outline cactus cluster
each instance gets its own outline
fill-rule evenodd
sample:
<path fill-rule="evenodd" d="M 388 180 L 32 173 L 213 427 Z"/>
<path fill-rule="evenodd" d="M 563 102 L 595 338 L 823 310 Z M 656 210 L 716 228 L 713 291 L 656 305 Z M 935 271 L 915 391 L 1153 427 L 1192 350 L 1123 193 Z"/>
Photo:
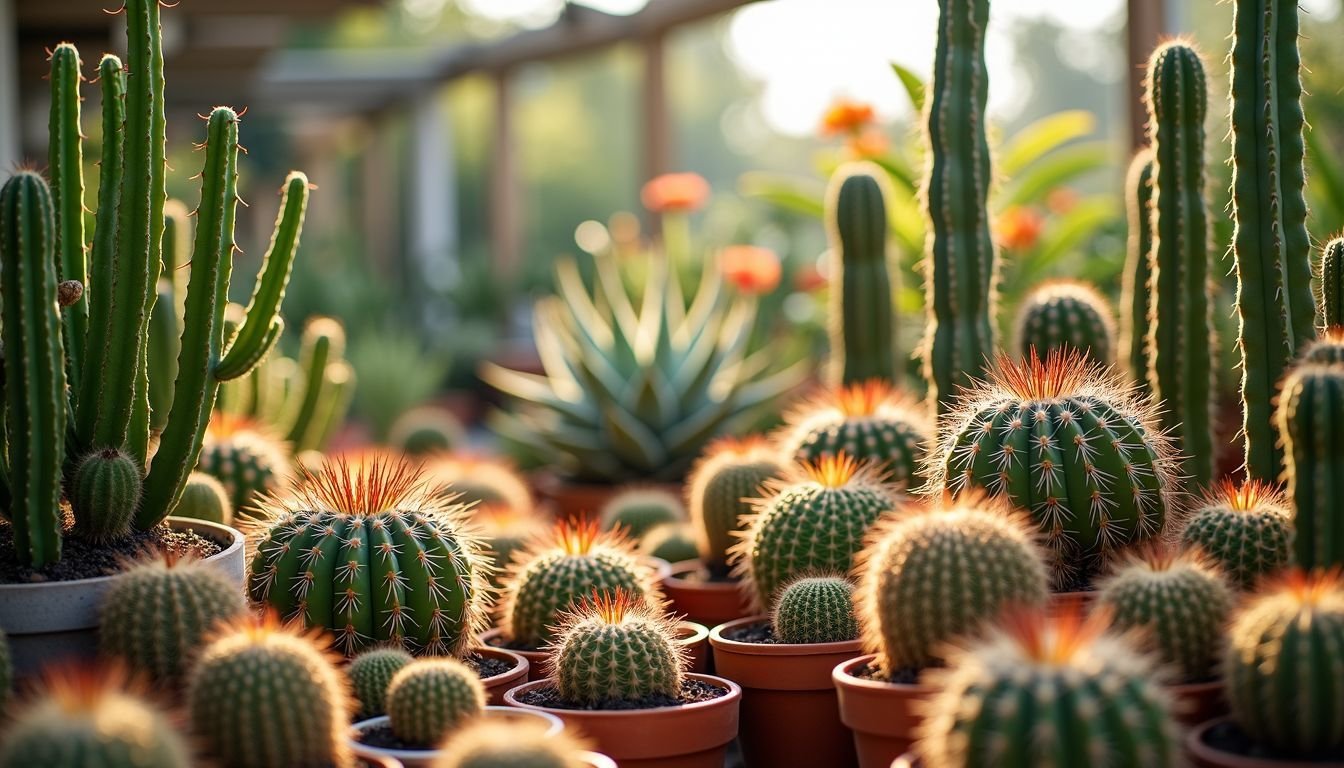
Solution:
<path fill-rule="evenodd" d="M 608 531 L 619 529 L 638 540 L 650 530 L 658 525 L 680 522 L 686 518 L 686 510 L 680 498 L 675 494 L 656 488 L 633 486 L 618 491 L 600 509 L 599 520 L 601 528 Z"/>
<path fill-rule="evenodd" d="M 1277 487 L 1255 480 L 1239 482 L 1225 480 L 1216 485 L 1193 509 L 1181 534 L 1181 545 L 1200 551 L 1217 566 L 1226 578 L 1239 589 L 1250 590 L 1260 580 L 1286 567 L 1293 556 L 1292 544 L 1294 534 L 1287 499 Z"/>
<path fill-rule="evenodd" d="M 611 701 L 636 701 L 655 695 L 675 697 L 681 692 L 684 649 L 676 643 L 672 621 L 636 594 L 618 590 L 614 592 L 594 593 L 561 618 L 549 661 L 551 681 L 563 699 L 576 704 L 597 705 Z"/>
<path fill-rule="evenodd" d="M 858 623 L 855 617 L 853 602 L 854 585 L 843 576 L 806 576 L 793 581 L 784 587 L 775 601 L 771 616 L 771 623 L 775 636 L 780 642 L 794 644 L 830 643 L 856 640 L 859 635 Z"/>
<path fill-rule="evenodd" d="M 1151 148 L 1143 148 L 1136 153 L 1131 161 L 1125 183 L 1125 200 L 1128 230 L 1126 262 L 1124 267 L 1121 304 L 1119 350 L 1122 367 L 1127 371 L 1129 379 L 1146 389 L 1149 369 L 1147 346 L 1148 324 L 1152 305 L 1150 256 L 1152 244 L 1151 215 L 1153 158 Z"/>
<path fill-rule="evenodd" d="M 386 707 L 391 727 L 397 737 L 406 742 L 428 748 L 436 745 L 457 727 L 482 712 L 486 702 L 485 690 L 476 672 L 456 659 L 441 658 L 415 661 L 396 672 L 386 690 Z"/>
<path fill-rule="evenodd" d="M 1288 495 L 1292 505 L 1296 564 L 1305 568 L 1321 568 L 1344 565 L 1344 516 L 1338 504 L 1341 488 L 1335 485 L 1336 479 L 1344 484 L 1344 476 L 1338 475 L 1338 466 L 1344 459 L 1344 436 L 1337 427 L 1344 418 L 1344 365 L 1305 364 L 1291 371 L 1283 383 L 1278 407 L 1277 420 L 1284 453 Z"/>
<path fill-rule="evenodd" d="M 893 384 L 901 375 L 895 341 L 897 335 L 896 316 L 893 307 L 893 288 L 887 261 L 887 174 L 873 163 L 862 162 L 844 165 L 833 174 L 826 197 L 825 211 L 832 279 L 839 289 L 831 292 L 829 312 L 830 351 L 833 383 L 844 387 L 873 379 Z"/>
<path fill-rule="evenodd" d="M 742 530 L 746 517 L 751 511 L 750 499 L 763 495 L 762 485 L 768 480 L 781 474 L 783 469 L 777 453 L 767 442 L 759 438 L 723 438 L 710 445 L 689 476 L 687 482 L 687 500 L 691 519 L 698 538 L 701 558 L 712 576 L 724 576 L 728 570 L 728 552 L 735 540 L 733 534 Z"/>
<path fill-rule="evenodd" d="M 214 476 L 201 472 L 194 472 L 189 475 L 180 498 L 173 510 L 173 515 L 229 525 L 234 518 L 234 509 L 228 493 L 224 487 Z"/>
<path fill-rule="evenodd" d="M 403 668 L 412 663 L 413 657 L 403 649 L 395 647 L 380 647 L 364 651 L 352 659 L 346 671 L 359 707 L 357 718 L 361 720 L 377 717 L 386 713 L 388 689 L 394 676 Z"/>
<path fill-rule="evenodd" d="M 278 495 L 289 485 L 291 478 L 289 450 L 287 445 L 276 438 L 263 423 L 217 413 L 210 421 L 196 471 L 215 477 L 228 493 L 231 506 L 240 518 L 257 517 L 260 502 L 266 497 Z"/>
<path fill-rule="evenodd" d="M 403 413 L 390 425 L 387 444 L 409 456 L 428 456 L 460 450 L 467 442 L 466 429 L 454 414 L 437 406 L 418 406 Z"/>
<path fill-rule="evenodd" d="M 529 722 L 517 723 L 503 723 L 486 719 L 463 725 L 444 742 L 430 768 L 587 768 L 590 764 L 581 758 L 581 754 L 588 745 L 568 731 L 550 735 L 544 725 Z"/>
<path fill-rule="evenodd" d="M 455 502 L 478 507 L 497 506 L 513 510 L 521 515 L 533 509 L 531 494 L 526 481 L 511 464 L 502 459 L 459 453 L 435 455 L 425 463 L 425 472 L 431 483 L 442 487 L 444 493 L 452 495 Z"/>
<path fill-rule="evenodd" d="M 919 485 L 919 469 L 925 453 L 933 442 L 934 433 L 926 415 L 918 411 L 915 403 L 880 380 L 869 380 L 828 391 L 792 410 L 786 419 L 788 423 L 779 439 L 781 453 L 801 462 L 814 462 L 843 453 L 860 462 L 871 462 L 885 474 L 885 479 L 894 487 L 901 490 Z"/>
<path fill-rule="evenodd" d="M 1015 325 L 1016 349 L 1024 359 L 1034 349 L 1038 355 L 1046 355 L 1052 350 L 1072 349 L 1085 353 L 1089 359 L 1108 365 L 1115 360 L 1116 334 L 1111 309 L 1106 299 L 1089 284 L 1071 280 L 1055 280 L 1040 284 L 1024 298 L 1019 309 Z"/>

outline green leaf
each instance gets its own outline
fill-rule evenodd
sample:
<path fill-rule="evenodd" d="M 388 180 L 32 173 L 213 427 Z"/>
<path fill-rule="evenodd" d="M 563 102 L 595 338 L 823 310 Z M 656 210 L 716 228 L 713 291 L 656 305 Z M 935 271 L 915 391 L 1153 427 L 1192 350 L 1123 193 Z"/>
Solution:
<path fill-rule="evenodd" d="M 1015 177 L 1033 163 L 1054 150 L 1069 142 L 1092 134 L 1097 126 L 1095 116 L 1087 110 L 1068 110 L 1046 116 L 1024 127 L 1008 140 L 998 153 L 998 164 L 999 172 L 1010 178 Z"/>
<path fill-rule="evenodd" d="M 761 172 L 747 172 L 740 177 L 738 185 L 740 193 L 745 196 L 765 201 L 786 210 L 816 218 L 822 218 L 824 214 L 824 200 L 825 186 L 814 179 L 788 176 Z"/>
<path fill-rule="evenodd" d="M 923 110 L 925 85 L 923 79 L 911 70 L 898 63 L 892 62 L 891 67 L 901 83 L 915 113 L 919 115 Z"/>
<path fill-rule="evenodd" d="M 996 197 L 994 204 L 995 210 L 1002 210 L 1015 205 L 1028 205 L 1040 202 L 1050 191 L 1088 173 L 1108 167 L 1111 148 L 1107 143 L 1098 141 L 1074 144 L 1052 153 L 1027 168 L 1004 189 L 1004 194 Z"/>

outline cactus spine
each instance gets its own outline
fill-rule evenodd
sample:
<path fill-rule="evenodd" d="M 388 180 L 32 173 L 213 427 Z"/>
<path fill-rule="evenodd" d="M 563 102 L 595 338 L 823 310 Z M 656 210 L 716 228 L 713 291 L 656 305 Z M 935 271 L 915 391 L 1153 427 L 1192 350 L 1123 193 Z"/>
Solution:
<path fill-rule="evenodd" d="M 939 0 L 940 13 L 932 83 L 926 101 L 925 116 L 930 159 L 921 192 L 928 223 L 925 264 L 929 316 L 924 366 L 930 397 L 939 416 L 948 412 L 958 387 L 969 385 L 983 370 L 996 347 L 994 336 L 996 257 L 987 202 L 992 175 L 989 149 L 985 133 L 988 74 L 984 56 L 985 33 L 989 19 L 989 0 Z"/>
<path fill-rule="evenodd" d="M 1303 128 L 1305 123 L 1301 102 L 1298 5 L 1294 0 L 1235 0 L 1231 58 L 1232 213 L 1235 227 L 1232 249 L 1238 281 L 1236 308 L 1240 321 L 1238 342 L 1242 363 L 1242 396 L 1248 476 L 1277 483 L 1283 468 L 1283 455 L 1277 445 L 1272 408 L 1277 386 L 1304 342 L 1313 336 L 1309 238 L 1306 223 Z"/>
<path fill-rule="evenodd" d="M 423 747 L 434 747 L 457 726 L 482 712 L 486 702 L 484 687 L 475 671 L 455 659 L 446 658 L 411 662 L 394 675 L 387 689 L 386 704 L 391 727 L 399 739 Z"/>
<path fill-rule="evenodd" d="M 687 482 L 688 505 L 692 522 L 696 529 L 701 556 L 712 576 L 723 577 L 728 573 L 728 552 L 734 542 L 733 534 L 742 529 L 744 518 L 752 510 L 748 499 L 761 496 L 763 482 L 781 473 L 781 466 L 776 453 L 767 442 L 758 438 L 743 439 L 723 438 L 711 444 L 694 468 Z"/>
<path fill-rule="evenodd" d="M 1338 427 L 1344 420 L 1344 366 L 1308 364 L 1293 370 L 1284 381 L 1278 409 L 1278 426 L 1285 452 L 1288 495 L 1292 503 L 1296 561 L 1302 568 L 1321 568 L 1344 565 L 1344 513 L 1339 504 L 1344 478 L 1337 469 L 1344 458 L 1344 435 Z"/>
<path fill-rule="evenodd" d="M 560 695 L 569 702 L 596 706 L 608 701 L 635 701 L 657 695 L 675 697 L 680 693 L 684 650 L 675 643 L 671 620 L 637 596 L 618 589 L 615 593 L 594 594 L 562 619 L 551 658 L 551 679 Z"/>
<path fill-rule="evenodd" d="M 1069 280 L 1057 280 L 1044 283 L 1032 290 L 1022 302 L 1015 325 L 1016 347 L 1022 357 L 1027 357 L 1033 349 L 1041 356 L 1055 349 L 1073 349 L 1084 353 L 1090 359 L 1106 365 L 1115 361 L 1115 332 L 1111 309 L 1106 299 L 1088 284 Z"/>
<path fill-rule="evenodd" d="M 1250 590 L 1264 577 L 1274 574 L 1287 565 L 1293 556 L 1292 542 L 1294 535 L 1287 497 L 1275 486 L 1252 479 L 1240 484 L 1226 479 L 1213 488 L 1194 509 L 1180 538 L 1184 547 L 1197 549 L 1216 564 L 1225 576 L 1239 589 Z"/>
<path fill-rule="evenodd" d="M 1324 332 L 1344 325 L 1344 237 L 1337 237 L 1328 242 L 1323 249 L 1318 277 L 1317 307 L 1319 316 L 1319 329 Z"/>
<path fill-rule="evenodd" d="M 804 403 L 786 416 L 787 425 L 778 441 L 781 451 L 798 462 L 814 462 L 843 454 L 861 462 L 872 462 L 894 488 L 903 490 L 920 484 L 919 468 L 926 451 L 933 440 L 934 431 L 926 415 L 911 399 L 878 380 L 869 380 L 829 391 Z"/>
<path fill-rule="evenodd" d="M 1177 41 L 1161 45 L 1150 58 L 1147 85 L 1150 141 L 1153 149 L 1151 284 L 1155 295 L 1151 304 L 1147 336 L 1148 384 L 1155 398 L 1163 403 L 1162 424 L 1175 435 L 1184 459 L 1182 468 L 1196 483 L 1206 484 L 1212 481 L 1215 457 L 1212 421 L 1212 395 L 1216 390 L 1212 360 L 1213 354 L 1207 214 L 1204 190 L 1204 121 L 1207 97 L 1204 69 L 1198 53 L 1187 44 Z"/>
<path fill-rule="evenodd" d="M 132 520 L 141 495 L 142 483 L 142 469 L 130 455 L 115 449 L 104 449 L 90 454 L 80 461 L 75 471 L 70 496 L 72 509 L 78 510 L 75 519 L 75 529 L 82 537 L 94 542 L 105 543 L 122 538 L 130 532 Z"/>
<path fill-rule="evenodd" d="M 875 379 L 894 384 L 900 375 L 894 338 L 896 333 L 891 284 L 887 262 L 887 226 L 885 172 L 872 163 L 853 163 L 841 167 L 832 178 L 826 198 L 826 219 L 833 279 L 840 289 L 832 292 L 830 300 L 830 351 L 835 383 L 842 386 Z"/>
<path fill-rule="evenodd" d="M 853 607 L 854 585 L 842 576 L 810 576 L 798 579 L 784 587 L 775 603 L 771 618 L 773 631 L 780 642 L 794 644 L 833 643 L 858 639 L 859 630 Z"/>
<path fill-rule="evenodd" d="M 1151 267 L 1150 258 L 1152 243 L 1151 214 L 1153 157 L 1151 148 L 1144 148 L 1134 155 L 1126 179 L 1125 198 L 1128 224 L 1127 257 L 1124 271 L 1121 307 L 1120 351 L 1130 379 L 1146 389 L 1149 365 L 1147 351 L 1148 319 L 1151 311 Z"/>
<path fill-rule="evenodd" d="M 356 656 L 348 666 L 347 672 L 360 707 L 357 717 L 362 720 L 380 716 L 386 713 L 388 689 L 395 675 L 402 669 L 413 662 L 413 657 L 403 649 L 392 647 L 370 649 Z"/>

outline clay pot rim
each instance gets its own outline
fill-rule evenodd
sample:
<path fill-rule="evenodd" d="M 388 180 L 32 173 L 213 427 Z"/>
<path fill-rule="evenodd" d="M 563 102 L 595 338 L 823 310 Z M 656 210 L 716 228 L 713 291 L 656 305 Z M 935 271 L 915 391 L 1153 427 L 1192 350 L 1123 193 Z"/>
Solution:
<path fill-rule="evenodd" d="M 472 649 L 472 652 L 482 656 L 502 657 L 513 660 L 515 664 L 512 668 L 490 677 L 481 678 L 481 682 L 487 686 L 492 682 L 500 681 L 513 676 L 526 677 L 530 670 L 530 663 L 527 658 L 513 651 L 503 648 L 483 644 Z"/>
<path fill-rule="evenodd" d="M 347 733 L 347 742 L 358 757 L 367 755 L 422 762 L 430 761 L 442 751 L 436 747 L 424 749 L 395 749 L 372 746 L 359 741 L 357 735 L 368 729 L 388 723 L 391 719 L 387 714 L 357 722 L 351 725 Z M 564 731 L 564 722 L 557 717 L 544 710 L 526 710 L 515 707 L 488 705 L 483 708 L 481 717 L 514 717 L 520 712 L 526 712 L 528 716 L 536 715 L 547 724 L 546 738 L 552 737 Z"/>
<path fill-rule="evenodd" d="M 832 679 L 838 687 L 842 685 L 854 688 L 861 688 L 875 691 L 882 690 L 901 691 L 913 694 L 934 694 L 937 689 L 932 686 L 916 684 L 897 683 L 861 678 L 851 674 L 849 670 L 863 664 L 868 664 L 876 658 L 876 654 L 867 654 L 837 664 L 832 671 Z"/>
<path fill-rule="evenodd" d="M 732 704 L 741 699 L 742 689 L 736 682 L 725 678 L 699 673 L 686 673 L 684 677 L 727 689 L 727 693 L 709 700 L 664 707 L 618 710 L 563 709 L 546 707 L 524 703 L 518 700 L 517 694 L 524 691 L 554 685 L 550 679 L 542 679 L 522 684 L 511 689 L 505 693 L 505 700 L 510 707 L 533 709 L 562 717 L 566 714 L 581 716 L 586 719 L 603 719 L 612 720 L 648 714 L 687 712 Z"/>
<path fill-rule="evenodd" d="M 755 643 L 732 640 L 723 636 L 723 631 L 746 625 L 769 621 L 770 617 L 766 614 L 759 614 L 726 622 L 714 627 L 709 636 L 711 646 L 729 652 L 758 656 L 784 656 L 791 657 L 835 654 L 839 653 L 860 652 L 862 648 L 861 640 L 820 643 L 799 644 L 777 643 Z"/>
<path fill-rule="evenodd" d="M 578 756 L 589 764 L 590 768 L 618 768 L 614 760 L 608 756 L 599 752 L 587 751 L 579 751 Z"/>
<path fill-rule="evenodd" d="M 670 563 L 669 572 L 663 578 L 664 582 L 673 582 L 677 589 L 690 590 L 701 590 L 709 592 L 739 592 L 743 589 L 740 581 L 694 581 L 685 577 L 690 574 L 698 572 L 707 572 L 703 562 L 698 559 Z"/>
<path fill-rule="evenodd" d="M 1235 720 L 1232 716 L 1222 716 L 1191 727 L 1187 732 L 1185 739 L 1185 752 L 1202 764 L 1225 766 L 1227 768 L 1311 768 L 1315 766 L 1326 766 L 1332 764 L 1310 760 L 1293 760 L 1245 756 L 1221 750 L 1207 744 L 1203 738 L 1206 733 L 1216 726 Z"/>
<path fill-rule="evenodd" d="M 686 645 L 694 645 L 705 640 L 711 636 L 711 629 L 703 624 L 685 619 L 676 621 L 675 630 L 690 630 L 688 635 L 676 637 L 676 643 Z"/>
<path fill-rule="evenodd" d="M 1173 691 L 1192 693 L 1201 693 L 1221 689 L 1224 685 L 1224 680 L 1220 677 L 1213 680 L 1193 683 L 1181 683 L 1167 684 L 1165 687 Z"/>

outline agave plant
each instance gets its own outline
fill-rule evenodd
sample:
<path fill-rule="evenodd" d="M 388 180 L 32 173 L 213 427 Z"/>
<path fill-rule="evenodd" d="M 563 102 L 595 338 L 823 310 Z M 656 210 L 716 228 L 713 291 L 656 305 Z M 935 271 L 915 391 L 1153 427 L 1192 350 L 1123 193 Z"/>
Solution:
<path fill-rule="evenodd" d="M 636 479 L 678 480 L 709 439 L 747 423 L 802 379 L 802 364 L 772 373 L 768 351 L 748 349 L 757 311 L 754 299 L 724 292 L 715 270 L 705 269 L 695 295 L 687 303 L 665 260 L 654 254 L 641 292 L 627 288 L 616 260 L 598 256 L 592 289 L 586 286 L 574 261 L 562 259 L 555 270 L 558 295 L 540 299 L 534 309 L 534 334 L 545 375 L 529 374 L 487 364 L 481 375 L 488 383 L 522 402 L 520 409 L 497 420 L 496 427 L 509 439 L 546 447 L 559 469 L 575 480 L 613 483 Z"/>

